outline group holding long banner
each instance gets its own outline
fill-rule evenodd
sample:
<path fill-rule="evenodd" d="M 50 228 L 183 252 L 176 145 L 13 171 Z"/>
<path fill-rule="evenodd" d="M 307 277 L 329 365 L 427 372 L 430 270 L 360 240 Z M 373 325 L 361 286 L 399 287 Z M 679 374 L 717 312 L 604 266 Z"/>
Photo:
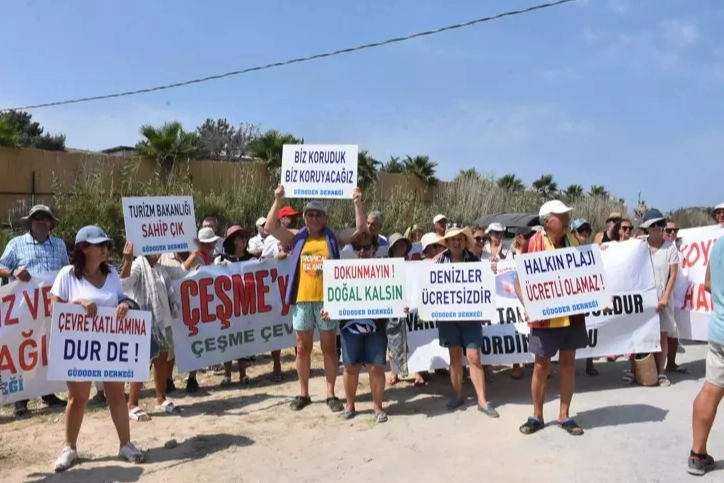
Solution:
<path fill-rule="evenodd" d="M 499 262 L 495 276 L 487 263 L 442 265 L 373 258 L 368 261 L 333 261 L 325 265 L 327 291 L 327 308 L 340 311 L 338 317 L 355 318 L 360 310 L 376 310 L 374 318 L 397 317 L 405 305 L 412 310 L 408 317 L 408 369 L 413 372 L 446 366 L 448 353 L 438 345 L 436 323 L 473 317 L 481 322 L 484 339 L 481 356 L 484 364 L 510 364 L 533 360 L 527 350 L 526 314 L 513 289 L 518 272 L 514 261 Z M 76 314 L 72 307 L 64 306 L 51 317 L 49 290 L 56 274 L 35 275 L 29 283 L 15 282 L 0 288 L 0 405 L 63 390 L 65 380 L 103 380 L 112 374 L 130 380 L 148 379 L 150 323 L 149 312 L 129 312 L 135 323 L 122 329 Z M 263 260 L 204 267 L 187 275 L 174 287 L 180 309 L 173 327 L 174 347 L 179 370 L 184 372 L 235 359 L 295 346 L 290 309 L 284 301 L 290 273 L 288 261 Z M 577 357 L 595 357 L 618 353 L 639 353 L 659 350 L 659 324 L 655 309 L 657 300 L 648 246 L 641 240 L 612 244 L 600 254 L 606 277 L 593 277 L 600 266 L 585 263 L 587 250 L 578 250 L 579 259 L 567 257 L 533 268 L 520 279 L 539 284 L 526 298 L 540 298 L 539 307 L 529 306 L 536 313 L 586 313 L 590 347 L 578 352 Z M 724 227 L 713 226 L 682 231 L 682 264 L 675 294 L 677 322 L 683 339 L 706 340 L 711 298 L 702 288 L 710 245 L 724 233 Z M 333 271 L 346 263 L 350 269 Z M 82 376 L 70 377 L 74 369 Z"/>

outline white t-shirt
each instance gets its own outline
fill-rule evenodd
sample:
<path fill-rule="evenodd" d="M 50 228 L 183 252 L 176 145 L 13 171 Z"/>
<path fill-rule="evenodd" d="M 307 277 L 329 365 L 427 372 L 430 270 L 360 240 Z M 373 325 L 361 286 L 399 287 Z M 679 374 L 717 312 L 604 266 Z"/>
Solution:
<path fill-rule="evenodd" d="M 264 241 L 262 251 L 261 258 L 277 258 L 279 251 L 279 240 L 272 236 L 273 235 L 268 235 Z"/>
<path fill-rule="evenodd" d="M 110 271 L 102 288 L 98 288 L 93 285 L 84 278 L 78 279 L 73 272 L 73 266 L 66 266 L 61 269 L 56 278 L 50 293 L 70 304 L 74 299 L 85 299 L 93 302 L 99 307 L 109 307 L 113 308 L 117 307 L 120 299 L 124 297 L 121 281 L 115 268 L 110 267 Z"/>
<path fill-rule="evenodd" d="M 248 250 L 254 252 L 252 251 L 262 250 L 265 243 L 265 238 L 258 234 L 249 239 L 248 244 Z"/>

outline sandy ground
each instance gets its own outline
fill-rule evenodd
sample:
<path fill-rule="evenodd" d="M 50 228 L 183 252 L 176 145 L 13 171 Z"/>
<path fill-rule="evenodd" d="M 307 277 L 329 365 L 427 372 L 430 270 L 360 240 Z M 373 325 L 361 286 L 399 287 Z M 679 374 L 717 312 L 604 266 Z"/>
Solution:
<path fill-rule="evenodd" d="M 695 478 L 686 474 L 686 459 L 690 445 L 691 404 L 702 383 L 706 345 L 688 345 L 678 360 L 693 372 L 691 376 L 673 376 L 671 388 L 622 387 L 620 380 L 626 362 L 596 363 L 601 375 L 595 379 L 583 374 L 583 361 L 579 361 L 578 392 L 573 402 L 578 421 L 588 431 L 581 437 L 572 437 L 553 425 L 533 436 L 522 436 L 517 429 L 529 414 L 529 371 L 521 382 L 510 380 L 508 368 L 498 368 L 488 393 L 502 416 L 495 421 L 477 412 L 471 398 L 463 410 L 451 413 L 444 409 L 449 382 L 439 375 L 424 389 L 402 383 L 387 392 L 389 423 L 373 425 L 366 374 L 357 408 L 362 413 L 352 422 L 344 422 L 326 408 L 320 358 L 315 356 L 315 377 L 312 382 L 313 405 L 296 414 L 286 406 L 298 388 L 292 365 L 293 353 L 285 354 L 285 383 L 269 383 L 270 359 L 260 359 L 249 372 L 254 385 L 220 390 L 219 377 L 209 373 L 200 376 L 202 391 L 193 397 L 175 393 L 175 401 L 186 408 L 182 416 L 154 415 L 152 422 L 132 422 L 132 439 L 148 452 L 146 465 L 133 465 L 117 460 L 117 440 L 107 409 L 89 408 L 78 443 L 83 463 L 63 474 L 52 474 L 52 465 L 62 443 L 63 413 L 40 410 L 27 420 L 13 421 L 6 406 L 0 416 L 0 482 L 218 482 L 409 481 L 604 482 L 680 482 Z M 710 452 L 724 458 L 724 421 L 718 420 L 710 440 Z M 552 376 L 545 413 L 548 420 L 555 420 L 558 406 L 555 388 L 559 380 Z M 717 470 L 695 481 L 723 481 L 724 464 L 720 462 Z M 151 390 L 145 390 L 143 403 L 148 411 L 152 410 Z M 166 450 L 163 444 L 173 438 L 179 445 Z M 342 396 L 341 377 L 336 387 Z M 467 393 L 472 396 L 472 388 L 468 382 Z"/>

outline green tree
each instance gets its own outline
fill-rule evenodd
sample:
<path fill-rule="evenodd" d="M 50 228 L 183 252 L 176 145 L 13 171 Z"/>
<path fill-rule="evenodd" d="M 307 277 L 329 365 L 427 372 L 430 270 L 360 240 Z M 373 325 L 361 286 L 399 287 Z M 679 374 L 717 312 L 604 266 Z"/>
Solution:
<path fill-rule="evenodd" d="M 605 186 L 597 185 L 592 185 L 589 191 L 589 195 L 593 197 L 606 198 L 610 196 L 609 192 L 603 187 Z"/>
<path fill-rule="evenodd" d="M 228 123 L 227 119 L 223 118 L 215 120 L 209 118 L 200 126 L 196 130 L 199 140 L 201 150 L 200 157 L 204 159 L 228 161 L 240 161 L 247 153 L 249 144 L 259 137 L 260 133 L 258 126 L 246 123 L 242 123 L 237 127 Z"/>
<path fill-rule="evenodd" d="M 399 157 L 391 156 L 387 162 L 383 164 L 380 170 L 387 173 L 399 174 L 404 173 L 405 167 L 403 162 L 401 162 Z"/>
<path fill-rule="evenodd" d="M 563 192 L 566 197 L 570 200 L 575 200 L 583 197 L 584 193 L 584 188 L 580 185 L 576 184 L 572 184 L 567 187 Z"/>
<path fill-rule="evenodd" d="M 370 155 L 367 150 L 358 151 L 358 166 L 357 170 L 358 176 L 358 186 L 363 189 L 374 183 L 377 179 L 379 166 L 382 164 Z"/>
<path fill-rule="evenodd" d="M 249 144 L 249 148 L 248 153 L 252 156 L 261 160 L 265 163 L 270 176 L 277 178 L 280 176 L 283 147 L 286 144 L 303 144 L 305 140 L 299 139 L 288 133 L 282 133 L 275 129 L 271 129 L 262 134 Z"/>
<path fill-rule="evenodd" d="M 173 173 L 176 162 L 183 162 L 198 158 L 201 153 L 198 136 L 196 133 L 184 131 L 182 126 L 177 120 L 158 127 L 147 125 L 141 126 L 140 132 L 144 139 L 138 142 L 135 147 L 136 153 L 143 158 L 155 160 L 158 164 L 170 177 Z"/>
<path fill-rule="evenodd" d="M 404 173 L 408 175 L 417 177 L 419 179 L 428 187 L 435 186 L 439 181 L 436 175 L 436 170 L 438 163 L 431 161 L 427 155 L 417 155 L 413 157 L 408 155 L 403 162 L 404 166 Z"/>
<path fill-rule="evenodd" d="M 525 186 L 523 182 L 514 174 L 506 174 L 498 179 L 497 182 L 498 186 L 503 189 L 514 192 L 521 192 L 525 190 Z"/>
<path fill-rule="evenodd" d="M 479 181 L 483 178 L 481 176 L 475 168 L 470 168 L 465 170 L 459 170 L 459 172 L 453 181 L 461 181 L 465 180 L 472 181 Z"/>
<path fill-rule="evenodd" d="M 545 200 L 549 200 L 553 198 L 558 191 L 558 185 L 554 180 L 552 174 L 544 174 L 539 178 L 532 183 L 533 189 L 537 191 Z"/>
<path fill-rule="evenodd" d="M 17 135 L 15 144 L 20 147 L 27 147 L 52 151 L 65 151 L 65 135 L 52 135 L 44 132 L 44 128 L 37 122 L 32 122 L 32 114 L 22 111 L 9 110 L 0 114 L 0 122 L 11 127 Z"/>
<path fill-rule="evenodd" d="M 18 142 L 19 134 L 16 128 L 8 122 L 8 120 L 0 117 L 0 145 L 14 147 L 18 146 Z"/>

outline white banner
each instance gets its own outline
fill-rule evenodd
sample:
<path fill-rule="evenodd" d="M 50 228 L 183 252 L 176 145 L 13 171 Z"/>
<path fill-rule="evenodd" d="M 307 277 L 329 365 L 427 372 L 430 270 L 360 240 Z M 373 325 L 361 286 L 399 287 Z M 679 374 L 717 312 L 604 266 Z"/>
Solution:
<path fill-rule="evenodd" d="M 586 315 L 586 323 L 589 334 L 589 345 L 586 349 L 577 351 L 577 358 L 598 357 L 613 354 L 642 353 L 660 350 L 660 325 L 655 309 L 657 300 L 652 268 L 648 248 L 644 242 L 635 240 L 627 242 L 615 244 L 601 254 L 609 276 L 606 283 L 613 296 L 608 302 L 610 309 L 606 311 L 593 311 Z M 481 323 L 484 338 L 482 353 L 483 364 L 506 364 L 531 362 L 535 359 L 528 351 L 528 338 L 529 330 L 524 322 L 524 310 L 512 297 L 501 296 L 501 292 L 509 294 L 515 278 L 508 262 L 499 262 L 496 287 L 497 297 L 497 313 L 495 319 Z M 440 347 L 435 322 L 408 321 L 408 371 L 415 372 L 443 368 L 449 364 L 448 350 Z"/>
<path fill-rule="evenodd" d="M 171 252 L 185 252 L 193 249 L 196 235 L 196 223 L 192 196 L 168 196 L 164 197 L 122 197 L 126 239 L 134 244 L 134 256 L 147 255 Z"/>
<path fill-rule="evenodd" d="M 144 382 L 149 380 L 151 325 L 151 312 L 130 310 L 122 320 L 115 317 L 115 308 L 98 307 L 95 317 L 88 316 L 84 308 L 79 304 L 58 303 L 53 305 L 51 336 L 49 352 L 50 366 L 48 373 L 48 380 L 63 381 Z"/>
<path fill-rule="evenodd" d="M 358 185 L 357 173 L 358 155 L 358 145 L 307 145 L 283 145 L 281 176 L 281 183 L 285 189 L 285 197 L 290 198 L 316 198 L 339 199 L 352 199 L 354 191 Z"/>
<path fill-rule="evenodd" d="M 66 390 L 65 383 L 48 381 L 47 375 L 49 362 L 48 352 L 51 324 L 51 300 L 50 290 L 57 272 L 34 275 L 28 283 L 16 281 L 0 288 L 0 405 L 42 396 Z"/>
<path fill-rule="evenodd" d="M 180 372 L 186 372 L 225 362 L 266 352 L 294 347 L 296 343 L 291 317 L 290 307 L 284 303 L 289 274 L 287 261 L 269 260 L 232 263 L 222 266 L 206 266 L 194 272 L 175 284 L 175 291 L 180 298 L 179 319 L 174 322 L 173 333 L 175 355 Z"/>
<path fill-rule="evenodd" d="M 490 320 L 495 317 L 496 307 L 494 288 L 495 284 L 495 276 L 488 261 L 472 263 L 453 263 L 447 264 L 410 262 L 416 268 L 419 281 L 416 305 L 419 315 L 422 319 L 439 321 Z"/>
<path fill-rule="evenodd" d="M 708 341 L 708 327 L 713 303 L 711 295 L 704 290 L 704 283 L 706 270 L 709 260 L 709 252 L 715 241 L 724 235 L 724 225 L 714 225 L 705 227 L 681 230 L 679 234 L 680 240 L 681 262 L 674 293 L 674 299 L 676 310 L 675 315 L 680 338 L 690 340 Z"/>
<path fill-rule="evenodd" d="M 611 299 L 610 291 L 607 287 L 600 247 L 596 244 L 580 246 L 564 249 L 531 253 L 518 256 L 515 260 L 520 280 L 521 292 L 527 312 L 532 320 L 541 320 L 583 313 L 607 307 Z"/>
<path fill-rule="evenodd" d="M 405 263 L 404 259 L 386 259 L 325 260 L 323 264 L 324 308 L 332 320 L 362 319 L 392 317 L 406 317 L 404 310 L 407 301 L 406 286 Z"/>

